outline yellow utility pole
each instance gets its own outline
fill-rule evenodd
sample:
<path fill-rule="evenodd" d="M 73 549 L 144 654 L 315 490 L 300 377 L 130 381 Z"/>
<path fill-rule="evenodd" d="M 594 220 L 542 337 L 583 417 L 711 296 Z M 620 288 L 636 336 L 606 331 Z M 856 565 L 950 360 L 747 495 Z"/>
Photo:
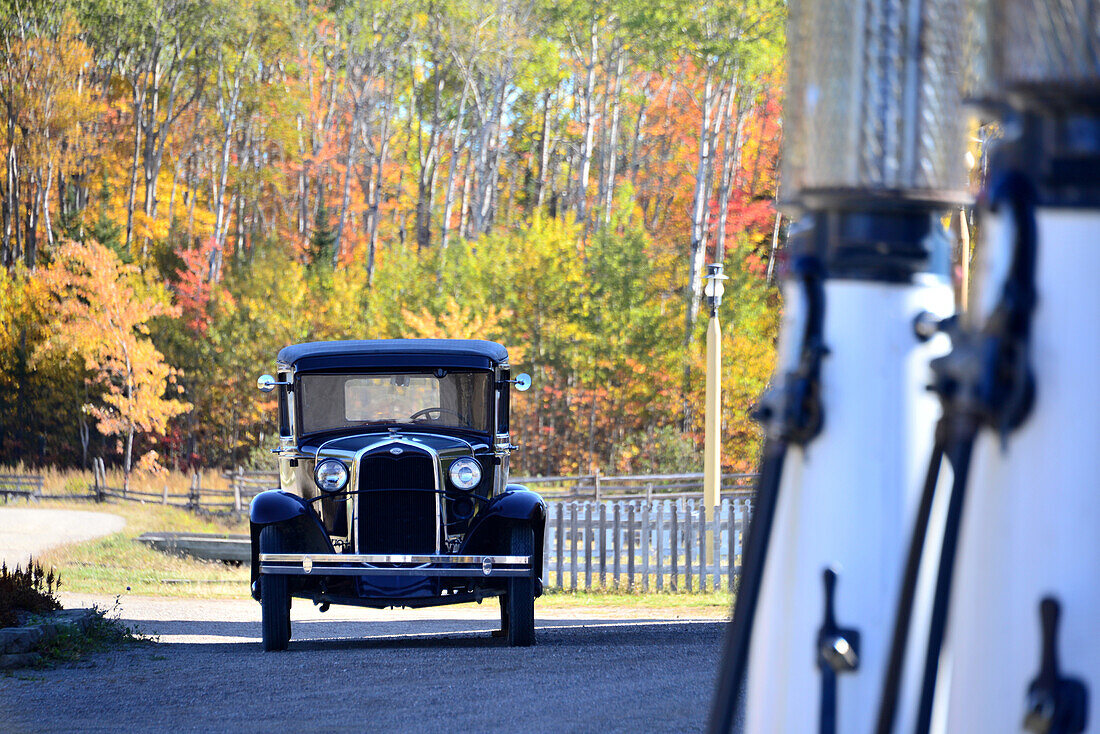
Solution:
<path fill-rule="evenodd" d="M 704 427 L 705 435 L 704 458 L 704 478 L 703 482 L 705 514 L 707 522 L 705 559 L 708 565 L 714 562 L 714 540 L 711 522 L 717 513 L 720 503 L 721 465 L 721 336 L 718 312 L 724 290 L 723 280 L 728 278 L 722 274 L 723 267 L 722 263 L 708 264 L 704 294 L 710 313 L 706 344 L 706 393 Z"/>

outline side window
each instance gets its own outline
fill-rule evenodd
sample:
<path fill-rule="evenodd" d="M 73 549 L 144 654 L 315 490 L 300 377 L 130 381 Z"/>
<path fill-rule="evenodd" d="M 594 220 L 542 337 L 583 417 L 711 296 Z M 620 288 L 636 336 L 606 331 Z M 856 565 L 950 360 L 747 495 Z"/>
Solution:
<path fill-rule="evenodd" d="M 506 381 L 510 379 L 510 370 L 502 370 L 500 378 L 502 382 L 497 388 L 497 394 L 498 398 L 497 429 L 497 433 L 507 433 L 509 429 L 510 395 L 511 391 L 510 386 Z"/>
<path fill-rule="evenodd" d="M 281 437 L 292 437 L 289 415 L 288 392 L 288 388 L 279 385 L 278 393 L 279 432 Z M 279 382 L 286 382 L 288 375 L 284 372 L 280 372 L 277 378 Z"/>

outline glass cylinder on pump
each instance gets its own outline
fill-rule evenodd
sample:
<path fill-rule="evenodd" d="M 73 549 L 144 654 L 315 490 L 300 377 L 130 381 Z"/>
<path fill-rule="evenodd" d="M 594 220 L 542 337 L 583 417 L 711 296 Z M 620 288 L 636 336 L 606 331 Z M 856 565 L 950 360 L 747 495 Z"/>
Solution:
<path fill-rule="evenodd" d="M 829 716 L 836 731 L 872 730 L 902 561 L 939 406 L 926 391 L 929 360 L 947 347 L 941 336 L 922 343 L 913 333 L 912 322 L 923 311 L 944 319 L 954 311 L 954 296 L 949 276 L 950 245 L 942 216 L 967 200 L 958 67 L 963 29 L 961 0 L 800 0 L 790 3 L 789 72 L 784 117 L 783 206 L 796 220 L 789 245 L 792 277 L 785 283 L 785 308 L 774 394 L 782 395 L 786 378 L 798 370 L 807 323 L 821 322 L 821 341 L 827 350 L 820 367 L 821 432 L 807 442 L 791 444 L 784 465 L 748 661 L 745 732 L 819 731 Z M 807 297 L 807 272 L 823 278 L 823 299 Z M 768 426 L 770 436 L 783 434 L 782 422 Z M 812 303 L 824 313 L 807 313 Z"/>

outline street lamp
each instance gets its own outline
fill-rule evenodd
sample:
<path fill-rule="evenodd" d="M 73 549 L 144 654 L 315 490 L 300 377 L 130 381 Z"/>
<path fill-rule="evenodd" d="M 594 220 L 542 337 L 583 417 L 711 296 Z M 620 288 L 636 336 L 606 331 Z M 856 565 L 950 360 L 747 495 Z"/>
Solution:
<path fill-rule="evenodd" d="M 704 427 L 705 433 L 704 460 L 704 502 L 706 519 L 712 522 L 720 503 L 721 460 L 720 443 L 721 419 L 721 338 L 718 311 L 725 288 L 723 282 L 728 277 L 723 274 L 723 263 L 708 264 L 704 293 L 710 316 L 708 326 L 706 346 L 706 393 Z M 714 549 L 713 532 L 708 524 L 706 552 L 700 556 L 711 562 Z"/>
<path fill-rule="evenodd" d="M 707 265 L 707 274 L 705 277 L 706 283 L 704 289 L 704 293 L 707 303 L 710 308 L 710 313 L 711 317 L 716 317 L 717 309 L 721 303 L 725 288 L 722 281 L 729 279 L 723 273 L 723 263 L 713 263 Z"/>

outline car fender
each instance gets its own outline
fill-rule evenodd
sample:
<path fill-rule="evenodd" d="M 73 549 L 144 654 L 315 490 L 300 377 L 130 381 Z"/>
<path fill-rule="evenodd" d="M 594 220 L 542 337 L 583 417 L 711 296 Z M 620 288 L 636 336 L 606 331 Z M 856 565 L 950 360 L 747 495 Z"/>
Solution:
<path fill-rule="evenodd" d="M 509 484 L 503 493 L 491 499 L 475 517 L 462 546 L 460 553 L 497 553 L 506 554 L 507 534 L 517 524 L 529 525 L 533 529 L 535 545 L 533 563 L 536 578 L 541 580 L 543 575 L 543 550 L 546 509 L 546 504 L 541 496 L 522 485 Z"/>
<path fill-rule="evenodd" d="M 277 522 L 282 522 L 311 513 L 312 509 L 307 501 L 299 496 L 283 490 L 269 490 L 258 493 L 252 500 L 249 507 L 250 522 L 262 526 Z"/>
<path fill-rule="evenodd" d="M 287 551 L 297 553 L 335 553 L 334 547 L 317 514 L 309 502 L 300 496 L 281 490 L 267 490 L 256 495 L 250 505 L 251 567 L 251 577 L 254 598 L 258 593 L 259 559 L 259 536 L 262 529 L 270 525 L 278 525 L 284 534 Z"/>

